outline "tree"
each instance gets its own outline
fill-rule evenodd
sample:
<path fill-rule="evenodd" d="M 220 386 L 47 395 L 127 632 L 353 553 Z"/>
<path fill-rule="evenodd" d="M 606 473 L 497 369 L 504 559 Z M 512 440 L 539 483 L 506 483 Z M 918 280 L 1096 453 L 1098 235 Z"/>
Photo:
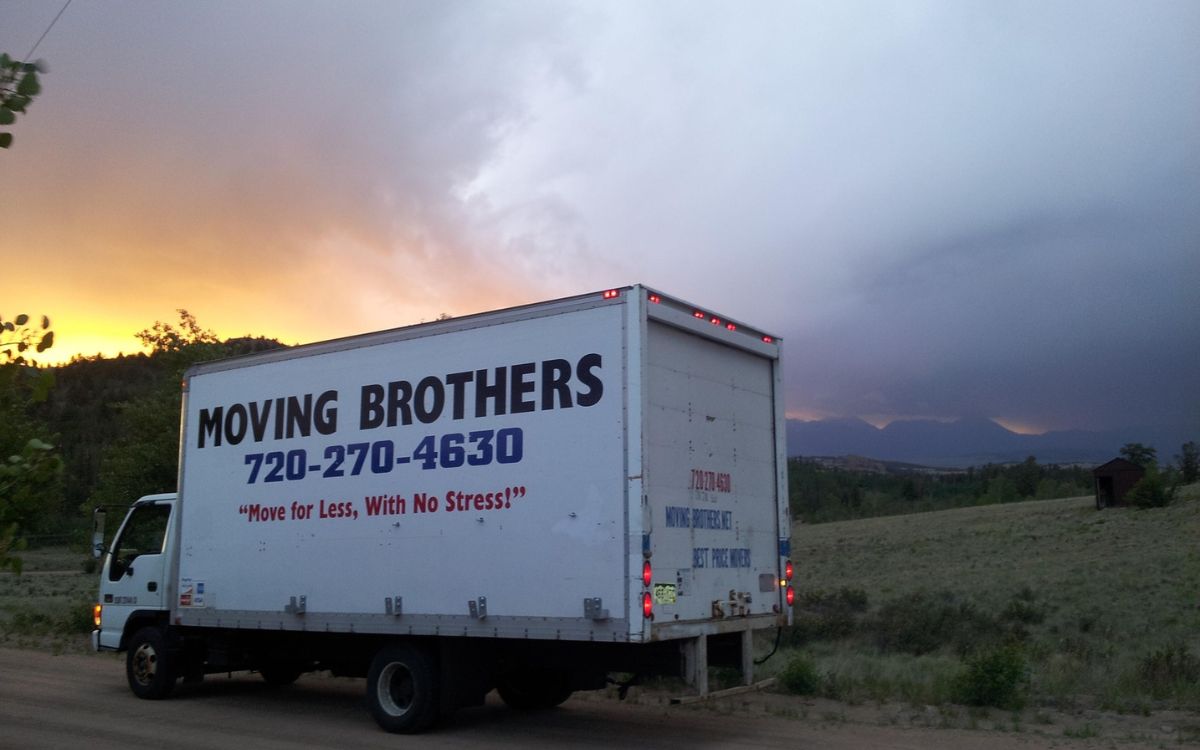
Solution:
<path fill-rule="evenodd" d="M 1037 464 L 1036 457 L 1030 455 L 1024 462 L 1014 467 L 1010 472 L 1018 496 L 1026 498 L 1036 496 L 1042 473 L 1041 467 Z"/>
<path fill-rule="evenodd" d="M 9 456 L 0 463 L 0 570 L 9 569 L 20 574 L 23 562 L 14 552 L 24 548 L 23 534 L 33 524 L 46 505 L 46 496 L 56 491 L 62 465 L 61 459 L 53 453 L 53 446 L 33 437 L 28 441 L 20 452 Z"/>
<path fill-rule="evenodd" d="M 15 123 L 17 113 L 25 114 L 33 99 L 42 91 L 38 76 L 38 72 L 45 72 L 46 68 L 42 61 L 24 62 L 16 60 L 5 53 L 0 55 L 0 126 L 9 126 Z M 0 148 L 9 148 L 14 140 L 10 132 L 0 132 Z"/>
<path fill-rule="evenodd" d="M 59 498 L 62 461 L 53 451 L 52 445 L 37 436 L 46 434 L 46 427 L 31 414 L 33 405 L 45 401 L 54 381 L 50 371 L 40 371 L 26 354 L 31 348 L 40 354 L 54 344 L 49 318 L 42 316 L 40 328 L 30 324 L 30 315 L 20 314 L 10 321 L 0 319 L 0 569 L 8 568 L 20 573 L 21 561 L 14 552 L 24 547 L 24 536 L 31 526 L 44 519 L 45 511 Z"/>
<path fill-rule="evenodd" d="M 1127 443 L 1120 450 L 1121 456 L 1134 463 L 1144 468 L 1157 467 L 1157 454 L 1155 448 L 1138 443 Z"/>
<path fill-rule="evenodd" d="M 101 461 L 96 491 L 83 503 L 85 513 L 94 504 L 127 504 L 141 495 L 172 490 L 177 480 L 179 421 L 181 401 L 180 382 L 187 369 L 197 363 L 281 346 L 277 341 L 251 338 L 233 339 L 222 342 L 213 331 L 202 328 L 187 310 L 178 308 L 179 322 L 175 325 L 159 321 L 134 335 L 151 350 L 149 358 L 155 367 L 154 382 L 140 394 L 118 405 L 119 437 L 108 447 Z"/>
<path fill-rule="evenodd" d="M 1200 449 L 1195 441 L 1190 441 L 1181 445 L 1181 453 L 1175 456 L 1180 472 L 1183 483 L 1189 484 L 1200 479 Z"/>
<path fill-rule="evenodd" d="M 29 315 L 23 313 L 18 315 L 12 320 L 7 321 L 0 317 L 0 356 L 6 362 L 16 364 L 35 364 L 25 354 L 31 349 L 40 354 L 44 352 L 52 346 L 54 341 L 54 333 L 50 328 L 50 320 L 45 315 L 41 317 L 40 326 L 33 325 Z"/>

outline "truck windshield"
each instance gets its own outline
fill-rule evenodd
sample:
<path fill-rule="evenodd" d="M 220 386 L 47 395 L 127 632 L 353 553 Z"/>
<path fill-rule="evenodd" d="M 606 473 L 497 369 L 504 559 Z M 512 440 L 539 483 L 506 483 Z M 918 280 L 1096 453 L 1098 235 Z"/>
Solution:
<path fill-rule="evenodd" d="M 140 555 L 161 553 L 165 542 L 165 535 L 172 506 L 165 504 L 141 505 L 133 510 L 122 531 L 112 548 L 112 560 L 109 573 L 110 580 L 119 580 L 129 568 L 134 559 Z"/>

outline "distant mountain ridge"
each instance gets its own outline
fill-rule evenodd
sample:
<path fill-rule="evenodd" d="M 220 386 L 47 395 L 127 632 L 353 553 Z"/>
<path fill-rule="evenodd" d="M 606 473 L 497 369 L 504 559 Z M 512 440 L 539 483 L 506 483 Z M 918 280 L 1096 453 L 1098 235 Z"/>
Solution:
<path fill-rule="evenodd" d="M 1102 463 L 1118 455 L 1121 446 L 1129 442 L 1140 442 L 1157 448 L 1160 463 L 1170 462 L 1182 443 L 1197 438 L 1186 434 L 1186 430 L 1166 428 L 1133 428 L 1125 430 L 1097 432 L 1074 430 L 1028 435 L 1013 432 L 987 418 L 965 418 L 950 422 L 927 420 L 894 421 L 880 429 L 858 418 L 839 418 L 813 421 L 787 420 L 788 452 L 790 456 L 839 456 L 852 455 L 931 466 L 960 467 L 1021 461 L 1032 454 L 1042 464 Z"/>

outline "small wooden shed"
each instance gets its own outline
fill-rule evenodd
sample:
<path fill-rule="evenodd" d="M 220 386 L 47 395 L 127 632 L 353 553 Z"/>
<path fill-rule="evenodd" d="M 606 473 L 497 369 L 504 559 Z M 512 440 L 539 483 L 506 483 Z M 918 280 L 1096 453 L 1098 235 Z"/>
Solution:
<path fill-rule="evenodd" d="M 1125 498 L 1128 492 L 1141 480 L 1145 473 L 1145 469 L 1139 465 L 1123 458 L 1115 458 L 1093 470 L 1096 504 L 1098 510 L 1111 506 L 1125 505 Z"/>

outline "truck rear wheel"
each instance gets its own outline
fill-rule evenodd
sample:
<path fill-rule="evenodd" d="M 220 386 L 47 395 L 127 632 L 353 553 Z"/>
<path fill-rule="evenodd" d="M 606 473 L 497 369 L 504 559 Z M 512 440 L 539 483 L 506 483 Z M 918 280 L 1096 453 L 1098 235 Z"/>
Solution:
<path fill-rule="evenodd" d="M 555 671 L 531 671 L 533 672 L 507 673 L 498 680 L 497 691 L 506 705 L 519 710 L 542 710 L 556 707 L 566 701 L 572 694 L 567 673 Z"/>
<path fill-rule="evenodd" d="M 367 679 L 367 700 L 369 710 L 381 728 L 392 733 L 417 733 L 428 729 L 438 717 L 438 703 L 435 673 L 430 657 L 424 649 L 410 644 L 398 644 L 385 647 L 378 652 L 371 663 Z"/>
<path fill-rule="evenodd" d="M 167 697 L 174 689 L 176 679 L 174 667 L 168 647 L 166 635 L 159 627 L 147 626 L 137 631 L 130 640 L 126 658 L 127 679 L 132 692 L 141 699 L 159 699 Z"/>

